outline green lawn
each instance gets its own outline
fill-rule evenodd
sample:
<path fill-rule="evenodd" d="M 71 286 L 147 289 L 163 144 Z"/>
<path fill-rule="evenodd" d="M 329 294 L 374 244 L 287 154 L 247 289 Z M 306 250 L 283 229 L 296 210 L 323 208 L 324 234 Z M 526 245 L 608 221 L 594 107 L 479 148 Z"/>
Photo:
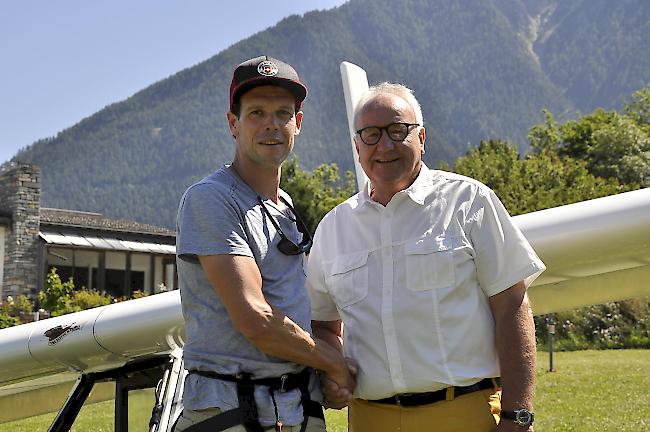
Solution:
<path fill-rule="evenodd" d="M 562 352 L 554 354 L 554 372 L 548 373 L 548 353 L 538 353 L 538 383 L 536 393 L 536 432 L 572 431 L 587 432 L 602 431 L 633 432 L 650 431 L 650 350 L 609 350 L 605 351 L 590 351 Z"/>
<path fill-rule="evenodd" d="M 650 430 L 650 350 L 622 350 L 618 351 L 584 351 L 554 353 L 554 372 L 548 372 L 548 353 L 542 352 L 538 354 L 538 382 L 536 402 L 536 432 L 591 432 L 598 431 L 637 432 Z M 113 408 L 111 402 L 103 402 L 84 407 L 73 429 L 76 432 L 104 432 L 113 431 Z M 130 431 L 146 431 L 152 400 L 151 391 L 138 391 L 130 396 Z M 3 424 L 0 428 L 3 432 L 23 432 L 46 431 L 55 414 L 47 414 L 28 419 Z M 329 432 L 346 432 L 346 411 L 326 410 L 326 418 Z"/>

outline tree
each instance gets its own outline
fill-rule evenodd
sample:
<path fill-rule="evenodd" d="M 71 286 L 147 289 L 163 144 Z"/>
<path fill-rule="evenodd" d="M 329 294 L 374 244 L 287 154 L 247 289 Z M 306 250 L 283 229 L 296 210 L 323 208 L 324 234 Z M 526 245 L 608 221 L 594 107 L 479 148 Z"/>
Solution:
<path fill-rule="evenodd" d="M 313 234 L 318 224 L 325 214 L 355 193 L 356 187 L 353 174 L 349 171 L 345 173 L 345 178 L 341 179 L 336 164 L 321 164 L 310 173 L 299 168 L 297 159 L 293 158 L 285 163 L 282 168 L 281 187 L 292 197 L 296 210 L 304 220 L 309 230 Z"/>
<path fill-rule="evenodd" d="M 625 105 L 625 115 L 631 118 L 635 123 L 643 128 L 648 132 L 650 132 L 650 85 L 642 89 L 632 95 L 630 103 Z"/>
<path fill-rule="evenodd" d="M 613 177 L 626 184 L 633 184 L 637 183 L 642 187 L 650 186 L 650 134 L 643 130 L 631 117 L 617 117 L 614 122 L 593 132 L 592 139 L 592 145 L 588 154 L 591 172 L 601 177 L 608 178 Z"/>
<path fill-rule="evenodd" d="M 528 138 L 532 149 L 538 153 L 547 150 L 557 150 L 561 142 L 561 136 L 559 128 L 553 114 L 547 109 L 542 109 L 545 119 L 545 123 L 532 126 L 528 134 Z"/>
<path fill-rule="evenodd" d="M 514 145 L 505 141 L 492 140 L 481 142 L 480 146 L 471 150 L 464 156 L 457 159 L 453 171 L 476 179 L 484 183 L 494 190 L 510 213 L 514 215 L 618 193 L 625 189 L 616 180 L 599 178 L 589 173 L 585 162 L 568 157 L 561 158 L 552 148 L 547 148 L 537 153 L 530 154 L 522 158 Z"/>
<path fill-rule="evenodd" d="M 650 185 L 650 85 L 632 95 L 631 102 L 627 104 L 622 114 L 598 109 L 592 113 L 575 120 L 571 120 L 559 126 L 549 111 L 544 111 L 546 123 L 533 126 L 528 135 L 531 146 L 535 152 L 554 151 L 562 158 L 567 157 L 586 162 L 587 170 L 595 176 L 605 178 L 614 178 L 631 188 L 646 187 Z"/>

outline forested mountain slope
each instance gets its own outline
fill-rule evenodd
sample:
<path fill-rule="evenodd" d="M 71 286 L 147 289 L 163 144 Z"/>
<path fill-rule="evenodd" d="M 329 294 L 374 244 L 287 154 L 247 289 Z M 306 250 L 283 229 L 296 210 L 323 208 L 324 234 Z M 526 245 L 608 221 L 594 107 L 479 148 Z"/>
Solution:
<path fill-rule="evenodd" d="M 548 108 L 558 115 L 571 116 L 578 110 L 587 112 L 596 106 L 618 108 L 625 97 L 650 82 L 649 22 L 650 4 L 645 0 L 442 0 L 352 0 L 337 8 L 288 17 L 274 26 L 236 44 L 205 61 L 150 86 L 126 100 L 109 106 L 52 138 L 39 141 L 17 154 L 16 159 L 41 165 L 43 174 L 43 206 L 88 210 L 165 226 L 173 226 L 178 199 L 185 187 L 233 157 L 233 140 L 226 127 L 229 82 L 234 66 L 244 60 L 265 53 L 293 63 L 310 90 L 305 103 L 303 129 L 295 147 L 301 167 L 309 169 L 326 162 L 336 162 L 344 171 L 352 167 L 339 65 L 345 59 L 366 68 L 370 81 L 400 81 L 413 88 L 422 104 L 428 136 L 426 162 L 432 166 L 439 160 L 451 161 L 486 138 L 508 139 L 525 148 L 528 127 L 542 120 L 541 108 Z"/>

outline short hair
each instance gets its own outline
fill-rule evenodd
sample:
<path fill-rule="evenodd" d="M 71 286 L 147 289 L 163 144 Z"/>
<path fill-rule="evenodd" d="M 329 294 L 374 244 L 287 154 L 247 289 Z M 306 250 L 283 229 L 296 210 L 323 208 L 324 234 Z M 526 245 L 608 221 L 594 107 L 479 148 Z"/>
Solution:
<path fill-rule="evenodd" d="M 232 102 L 232 106 L 231 111 L 234 116 L 239 119 L 240 118 L 241 110 L 241 103 L 239 97 L 237 100 Z M 301 110 L 301 102 L 298 98 L 294 98 L 295 103 L 294 106 L 294 114 L 295 114 Z"/>
<path fill-rule="evenodd" d="M 356 122 L 357 115 L 370 100 L 381 94 L 393 94 L 405 100 L 412 108 L 416 118 L 416 122 L 423 126 L 424 122 L 421 107 L 412 90 L 404 85 L 398 83 L 382 82 L 380 83 L 369 87 L 368 91 L 364 93 L 355 108 L 353 120 Z"/>

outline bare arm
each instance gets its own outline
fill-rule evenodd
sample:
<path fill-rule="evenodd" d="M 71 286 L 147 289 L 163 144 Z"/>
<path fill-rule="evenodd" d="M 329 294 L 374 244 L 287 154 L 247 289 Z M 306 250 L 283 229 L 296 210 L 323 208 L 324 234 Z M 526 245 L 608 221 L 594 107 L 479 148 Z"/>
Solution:
<path fill-rule="evenodd" d="M 340 319 L 336 321 L 312 321 L 312 327 L 315 337 L 321 339 L 337 349 L 342 353 L 343 352 L 342 339 L 342 323 Z"/>
<path fill-rule="evenodd" d="M 331 408 L 340 409 L 348 405 L 352 397 L 352 392 L 355 386 L 347 387 L 341 387 L 327 376 L 321 378 L 321 387 L 325 397 L 325 405 Z M 340 319 L 335 321 L 312 321 L 312 327 L 315 337 L 324 341 L 343 354 L 342 335 L 342 323 Z M 346 359 L 351 376 L 356 378 L 357 369 L 355 364 L 350 364 L 350 359 Z"/>
<path fill-rule="evenodd" d="M 501 404 L 503 410 L 510 410 L 525 408 L 532 411 L 534 394 L 536 365 L 536 350 L 534 321 L 526 293 L 524 282 L 520 281 L 508 289 L 490 298 L 490 305 L 495 322 L 496 330 L 496 344 L 500 365 L 502 386 L 503 390 Z M 502 420 L 499 426 L 499 431 L 514 431 L 523 432 L 523 428 L 516 426 L 512 421 Z"/>
<path fill-rule="evenodd" d="M 339 385 L 344 387 L 350 385 L 350 378 L 345 361 L 340 351 L 329 344 L 312 337 L 282 312 L 268 304 L 262 292 L 262 277 L 253 258 L 233 255 L 210 255 L 199 257 L 199 261 L 211 284 L 227 310 L 234 327 L 240 332 L 258 349 L 270 355 L 300 364 L 306 365 L 323 371 Z"/>

